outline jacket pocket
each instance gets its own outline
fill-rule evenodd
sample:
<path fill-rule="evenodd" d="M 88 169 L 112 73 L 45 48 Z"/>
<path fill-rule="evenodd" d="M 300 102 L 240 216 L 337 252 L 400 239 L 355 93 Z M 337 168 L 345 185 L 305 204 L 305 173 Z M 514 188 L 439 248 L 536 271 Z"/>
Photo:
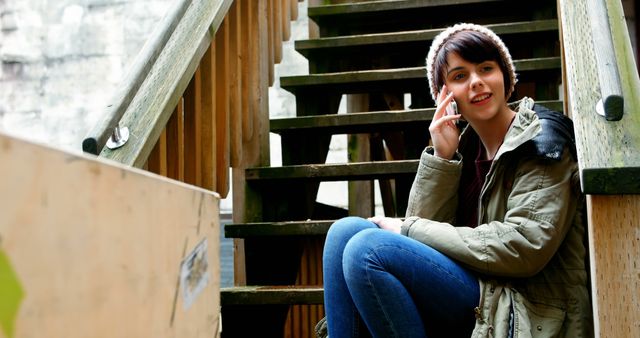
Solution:
<path fill-rule="evenodd" d="M 566 312 L 560 308 L 538 303 L 533 303 L 526 300 L 517 292 L 514 296 L 514 330 L 514 337 L 554 338 L 560 336 L 566 315 Z"/>

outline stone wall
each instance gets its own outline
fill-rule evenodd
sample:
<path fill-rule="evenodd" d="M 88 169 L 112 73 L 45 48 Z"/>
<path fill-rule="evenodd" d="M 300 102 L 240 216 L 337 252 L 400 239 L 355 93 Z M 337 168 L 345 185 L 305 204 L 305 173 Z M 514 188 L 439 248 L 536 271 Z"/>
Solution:
<path fill-rule="evenodd" d="M 0 0 L 0 129 L 41 142 L 79 152 L 82 139 L 103 111 L 115 87 L 124 75 L 129 64 L 141 48 L 151 31 L 167 10 L 171 0 L 148 1 L 144 0 Z"/>

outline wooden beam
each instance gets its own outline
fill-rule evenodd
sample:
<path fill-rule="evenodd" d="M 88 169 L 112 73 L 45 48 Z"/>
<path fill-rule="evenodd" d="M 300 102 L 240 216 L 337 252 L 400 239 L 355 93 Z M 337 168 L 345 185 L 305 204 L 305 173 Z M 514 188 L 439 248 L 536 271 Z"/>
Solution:
<path fill-rule="evenodd" d="M 212 337 L 218 332 L 220 307 L 219 244 L 219 198 L 216 194 L 155 175 L 91 156 L 68 153 L 23 141 L 0 134 L 0 178 L 0 254 L 0 267 L 3 320 L 0 337 L 65 337 L 70 338 L 116 336 L 125 337 Z M 196 259 L 202 270 L 196 271 L 186 263 L 201 243 L 205 248 Z M 8 317 L 13 332 L 6 334 Z M 201 289 L 190 286 L 201 285 Z"/>

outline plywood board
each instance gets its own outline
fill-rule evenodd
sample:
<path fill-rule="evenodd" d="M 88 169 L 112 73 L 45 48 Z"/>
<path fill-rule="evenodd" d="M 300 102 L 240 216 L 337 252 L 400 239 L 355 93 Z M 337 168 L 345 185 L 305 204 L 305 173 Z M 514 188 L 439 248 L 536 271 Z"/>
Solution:
<path fill-rule="evenodd" d="M 0 134 L 0 300 L 0 338 L 11 337 L 216 337 L 219 325 L 219 199 L 216 194 L 159 176 L 84 155 L 61 152 Z"/>

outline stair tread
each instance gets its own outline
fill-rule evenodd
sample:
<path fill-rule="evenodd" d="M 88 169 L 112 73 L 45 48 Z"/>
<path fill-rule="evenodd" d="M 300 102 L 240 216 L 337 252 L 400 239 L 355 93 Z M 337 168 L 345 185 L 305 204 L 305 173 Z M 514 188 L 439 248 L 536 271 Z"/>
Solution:
<path fill-rule="evenodd" d="M 310 130 L 332 134 L 351 134 L 367 132 L 368 133 L 383 130 L 389 130 L 406 126 L 408 124 L 415 126 L 415 123 L 429 123 L 433 116 L 436 108 L 424 108 L 422 109 L 413 109 L 381 111 L 365 112 L 342 114 L 331 114 L 311 116 L 305 116 L 286 118 L 278 118 L 270 120 L 270 128 L 271 132 L 282 134 L 289 132 Z M 536 101 L 537 103 L 545 106 L 551 109 L 559 111 L 563 111 L 562 101 L 556 100 L 551 101 Z"/>
<path fill-rule="evenodd" d="M 378 45 L 397 44 L 407 42 L 411 42 L 430 41 L 438 34 L 443 31 L 442 27 L 437 29 L 430 29 L 410 31 L 382 33 L 356 35 L 321 38 L 295 41 L 295 50 L 308 57 L 311 51 L 321 49 L 335 49 L 349 47 L 360 47 L 366 45 Z M 499 35 L 507 34 L 524 33 L 558 30 L 558 21 L 554 19 L 538 20 L 530 21 L 493 24 L 485 25 Z"/>
<path fill-rule="evenodd" d="M 308 7 L 308 16 L 311 18 L 318 18 L 324 16 L 349 15 L 400 10 L 408 10 L 412 9 L 430 7 L 452 5 L 451 0 L 388 0 L 384 1 L 372 1 L 352 3 L 339 4 L 316 6 L 312 6 Z M 462 5 L 476 3 L 505 1 L 503 0 L 458 0 L 453 4 L 458 5 Z"/>
<path fill-rule="evenodd" d="M 259 167 L 249 168 L 245 170 L 245 176 L 247 181 L 267 180 L 291 180 L 300 179 L 330 181 L 363 180 L 386 178 L 404 174 L 415 174 L 417 169 L 419 160 L 413 160 L 376 161 L 372 162 L 358 162 L 331 164 L 314 164 L 292 165 L 277 167 Z"/>
<path fill-rule="evenodd" d="M 310 286 L 288 285 L 286 286 L 241 286 L 221 288 L 221 305 L 265 305 L 288 304 L 323 304 L 323 286 Z"/>
<path fill-rule="evenodd" d="M 338 92 L 343 91 L 349 91 L 358 88 L 392 82 L 397 86 L 397 82 L 406 81 L 414 81 L 419 85 L 426 86 L 426 74 L 425 67 L 410 67 L 408 68 L 400 68 L 376 70 L 368 70 L 345 72 L 301 75 L 294 76 L 280 77 L 280 83 L 282 88 L 294 94 L 299 90 L 304 89 L 312 89 L 316 90 L 320 87 L 326 87 L 322 89 Z M 561 57 L 545 57 L 541 58 L 523 59 L 513 61 L 517 72 L 560 68 L 561 64 Z"/>
<path fill-rule="evenodd" d="M 305 130 L 312 129 L 317 131 L 324 129 L 333 134 L 348 133 L 356 133 L 359 131 L 371 132 L 375 130 L 384 129 L 386 130 L 409 123 L 424 122 L 428 123 L 433 116 L 435 108 L 426 108 L 424 109 L 413 109 L 381 111 L 343 114 L 333 114 L 272 119 L 270 121 L 270 131 L 276 133 L 285 133 L 288 131 Z"/>
<path fill-rule="evenodd" d="M 309 220 L 305 221 L 266 222 L 228 224 L 224 226 L 225 238 L 231 238 L 261 237 L 264 236 L 286 236 L 309 235 L 324 235 L 335 220 Z"/>

